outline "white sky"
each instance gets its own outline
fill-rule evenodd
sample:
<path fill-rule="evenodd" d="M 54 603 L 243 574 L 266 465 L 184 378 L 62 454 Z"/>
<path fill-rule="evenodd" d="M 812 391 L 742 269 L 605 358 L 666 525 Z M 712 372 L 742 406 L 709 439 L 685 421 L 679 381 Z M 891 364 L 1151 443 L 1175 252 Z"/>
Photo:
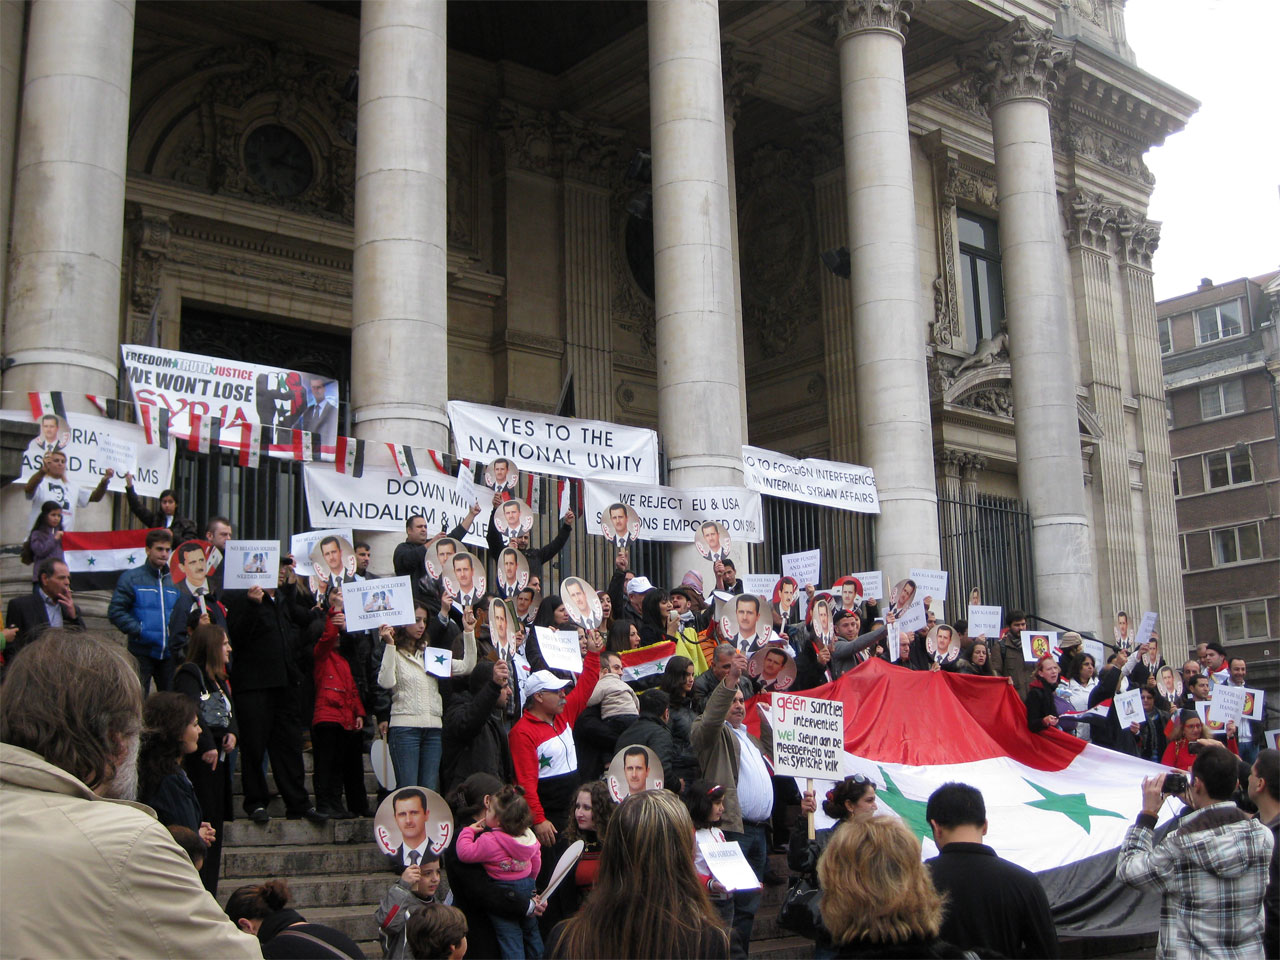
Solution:
<path fill-rule="evenodd" d="M 1219 283 L 1280 268 L 1280 64 L 1276 40 L 1280 35 L 1280 3 L 1275 0 L 1128 0 L 1125 13 L 1128 41 L 1141 68 L 1201 102 L 1186 128 L 1147 153 L 1145 159 L 1157 180 L 1147 216 L 1163 223 L 1160 242 L 1153 264 L 1157 301 L 1194 291 L 1203 276 Z"/>

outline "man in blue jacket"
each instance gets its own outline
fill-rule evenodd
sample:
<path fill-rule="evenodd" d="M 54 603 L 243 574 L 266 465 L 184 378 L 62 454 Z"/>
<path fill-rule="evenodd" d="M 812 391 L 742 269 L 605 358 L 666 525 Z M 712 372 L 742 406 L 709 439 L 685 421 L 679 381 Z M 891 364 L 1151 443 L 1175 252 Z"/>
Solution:
<path fill-rule="evenodd" d="M 108 616 L 113 625 L 128 637 L 128 651 L 136 660 L 144 698 L 148 695 L 153 677 L 159 691 L 171 690 L 177 664 L 171 644 L 170 621 L 179 593 L 169 574 L 168 562 L 172 546 L 172 532 L 167 529 L 155 529 L 148 532 L 145 539 L 146 563 L 121 574 L 108 608 Z"/>

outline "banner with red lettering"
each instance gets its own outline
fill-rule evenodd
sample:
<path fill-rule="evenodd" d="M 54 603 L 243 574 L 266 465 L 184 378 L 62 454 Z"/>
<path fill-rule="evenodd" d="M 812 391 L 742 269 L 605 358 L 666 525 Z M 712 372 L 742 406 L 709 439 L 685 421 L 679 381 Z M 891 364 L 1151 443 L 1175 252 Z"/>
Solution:
<path fill-rule="evenodd" d="M 261 443 L 261 451 L 280 458 L 296 458 L 300 439 L 305 450 L 308 439 L 315 459 L 333 460 L 340 426 L 338 381 L 323 375 L 125 343 L 120 349 L 140 421 L 144 418 L 143 408 L 149 406 L 169 411 L 169 434 L 180 439 L 189 439 L 194 429 L 202 438 L 201 423 L 219 426 L 211 432 L 221 447 L 241 451 L 253 433 L 245 425 L 269 428 Z"/>

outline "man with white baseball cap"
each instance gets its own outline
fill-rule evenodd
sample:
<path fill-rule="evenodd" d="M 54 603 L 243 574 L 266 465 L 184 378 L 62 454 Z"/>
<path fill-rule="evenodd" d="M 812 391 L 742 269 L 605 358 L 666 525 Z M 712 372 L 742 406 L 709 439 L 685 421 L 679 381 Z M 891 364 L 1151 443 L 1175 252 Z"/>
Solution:
<path fill-rule="evenodd" d="M 510 751 L 517 782 L 522 786 L 533 816 L 533 830 L 541 843 L 549 848 L 555 841 L 556 834 L 566 826 L 575 791 L 579 783 L 577 757 L 572 725 L 586 705 L 599 677 L 600 667 L 599 654 L 605 644 L 593 630 L 588 636 L 587 652 L 583 659 L 583 669 L 572 692 L 566 695 L 565 689 L 571 682 L 545 669 L 532 672 L 524 682 L 524 713 L 509 732 Z"/>

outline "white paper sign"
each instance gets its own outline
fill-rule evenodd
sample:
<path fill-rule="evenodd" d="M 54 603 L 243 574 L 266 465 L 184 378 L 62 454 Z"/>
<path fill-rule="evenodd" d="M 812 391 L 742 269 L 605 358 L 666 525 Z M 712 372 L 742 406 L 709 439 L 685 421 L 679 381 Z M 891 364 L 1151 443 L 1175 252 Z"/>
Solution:
<path fill-rule="evenodd" d="M 791 554 L 785 554 L 781 555 L 782 575 L 793 577 L 802 589 L 808 584 L 817 587 L 820 583 L 821 549 L 815 549 Z"/>
<path fill-rule="evenodd" d="M 901 630 L 896 622 L 887 624 L 886 631 L 887 650 L 890 658 L 890 662 L 895 663 L 900 659 L 901 653 Z"/>
<path fill-rule="evenodd" d="M 1031 631 L 1023 630 L 1021 634 L 1023 653 L 1025 662 L 1032 663 L 1036 662 L 1045 656 L 1053 654 L 1057 646 L 1058 635 L 1056 631 Z"/>
<path fill-rule="evenodd" d="M 224 552 L 223 571 L 223 586 L 229 589 L 245 589 L 257 586 L 270 589 L 278 585 L 280 546 L 277 540 L 228 540 Z"/>
<path fill-rule="evenodd" d="M 63 450 L 67 457 L 67 481 L 84 489 L 94 489 L 108 467 L 116 473 L 108 485 L 109 491 L 122 492 L 126 489 L 124 473 L 133 472 L 135 493 L 143 497 L 156 497 L 170 485 L 177 444 L 172 442 L 168 449 L 146 444 L 143 429 L 138 425 L 85 414 L 67 413 L 66 423 L 70 430 L 70 436 Z M 37 434 L 28 444 L 22 456 L 20 471 L 15 483 L 24 483 L 42 466 L 44 454 L 41 435 Z M 33 424 L 30 411 L 0 410 L 0 419 Z"/>
<path fill-rule="evenodd" d="M 314 530 L 292 535 L 290 539 L 290 552 L 300 568 L 309 565 L 311 553 L 319 542 L 329 536 L 334 536 L 345 540 L 349 543 L 353 543 L 354 539 L 352 528 L 331 528 L 333 529 Z"/>
<path fill-rule="evenodd" d="M 1278 749 L 1280 746 L 1280 728 L 1264 731 L 1265 744 L 1268 749 Z"/>
<path fill-rule="evenodd" d="M 878 600 L 884 597 L 883 581 L 883 575 L 881 571 L 863 571 L 850 574 L 861 582 L 863 586 L 863 595 L 865 600 Z"/>
<path fill-rule="evenodd" d="M 719 487 L 678 489 L 670 487 L 587 479 L 584 484 L 588 530 L 593 533 L 601 530 L 601 520 L 611 504 L 620 502 L 634 509 L 641 522 L 640 540 L 689 543 L 694 532 L 705 520 L 719 522 L 728 530 L 733 544 L 763 541 L 763 513 L 761 495 L 757 492 L 743 488 Z"/>
<path fill-rule="evenodd" d="M 880 506 L 874 475 L 871 468 L 818 459 L 797 459 L 788 455 L 744 444 L 742 449 L 744 484 L 751 489 L 774 496 L 864 513 L 880 513 Z"/>
<path fill-rule="evenodd" d="M 923 597 L 917 593 L 917 597 L 906 610 L 901 612 L 895 621 L 900 630 L 911 632 L 925 628 L 927 624 L 927 613 L 923 601 Z"/>
<path fill-rule="evenodd" d="M 762 596 L 771 601 L 774 588 L 779 578 L 777 574 L 763 573 L 746 573 L 739 576 L 743 584 L 744 593 L 758 596 Z"/>
<path fill-rule="evenodd" d="M 346 582 L 342 584 L 346 630 L 350 632 L 368 629 L 376 629 L 385 623 L 393 626 L 413 623 L 415 619 L 412 594 L 409 576 L 392 578 Z"/>
<path fill-rule="evenodd" d="M 400 475 L 396 472 L 366 469 L 360 478 L 335 471 L 331 465 L 307 464 L 303 467 L 308 512 L 311 522 L 321 524 L 342 523 L 361 530 L 387 530 L 403 534 L 408 517 L 415 514 L 424 516 L 430 533 L 451 529 L 463 520 L 473 504 L 458 495 L 456 481 L 447 474 L 432 472 L 413 477 Z M 487 512 L 482 511 L 472 522 L 463 539 L 466 543 L 482 547 L 486 545 Z"/>
<path fill-rule="evenodd" d="M 728 891 L 760 889 L 761 884 L 737 841 L 719 842 L 710 841 L 699 843 L 699 848 L 714 878 Z"/>
<path fill-rule="evenodd" d="M 917 587 L 916 595 L 922 597 L 928 597 L 939 603 L 945 602 L 948 579 L 947 571 L 913 568 L 908 572 L 908 577 L 916 582 Z"/>
<path fill-rule="evenodd" d="M 968 605 L 968 620 L 967 635 L 972 638 L 980 636 L 984 636 L 990 640 L 997 640 L 1000 636 L 1002 625 L 1002 607 L 997 605 L 972 605 Z"/>
<path fill-rule="evenodd" d="M 559 631 L 546 627 L 535 627 L 536 638 L 544 660 L 549 668 L 568 671 L 577 674 L 583 671 L 583 659 L 577 632 L 568 630 Z"/>
<path fill-rule="evenodd" d="M 774 737 L 774 773 L 829 780 L 836 779 L 841 775 L 844 753 L 843 701 L 776 693 L 772 697 L 772 722 Z"/>
<path fill-rule="evenodd" d="M 456 493 L 463 502 L 473 505 L 481 502 L 481 496 L 478 488 L 475 483 L 472 468 L 463 463 L 459 463 L 456 484 Z"/>
<path fill-rule="evenodd" d="M 428 646 L 422 650 L 424 665 L 426 672 L 432 675 L 443 678 L 452 678 L 452 652 L 448 649 Z"/>
<path fill-rule="evenodd" d="M 1152 632 L 1155 628 L 1158 616 L 1156 612 L 1150 611 L 1146 611 L 1143 615 L 1135 636 L 1135 648 L 1149 641 Z"/>
<path fill-rule="evenodd" d="M 1131 724 L 1144 722 L 1146 718 L 1142 706 L 1140 689 L 1133 689 L 1117 695 L 1112 699 L 1120 726 L 1125 729 Z"/>
<path fill-rule="evenodd" d="M 1105 648 L 1101 641 L 1085 639 L 1082 642 L 1082 651 L 1092 656 L 1098 673 L 1105 667 L 1106 661 L 1106 653 Z"/>
<path fill-rule="evenodd" d="M 1242 687 L 1246 696 L 1242 718 L 1260 722 L 1264 717 L 1264 692 L 1258 689 Z"/>
<path fill-rule="evenodd" d="M 1209 719 L 1222 723 L 1233 722 L 1239 725 L 1244 711 L 1246 699 L 1245 688 L 1224 684 L 1214 684 L 1211 689 L 1209 713 Z"/>
<path fill-rule="evenodd" d="M 504 456 L 522 468 L 539 473 L 581 478 L 610 479 L 656 484 L 659 478 L 657 433 L 653 430 L 598 421 L 567 418 L 459 401 L 449 401 L 447 409 L 459 457 L 487 462 Z"/>

